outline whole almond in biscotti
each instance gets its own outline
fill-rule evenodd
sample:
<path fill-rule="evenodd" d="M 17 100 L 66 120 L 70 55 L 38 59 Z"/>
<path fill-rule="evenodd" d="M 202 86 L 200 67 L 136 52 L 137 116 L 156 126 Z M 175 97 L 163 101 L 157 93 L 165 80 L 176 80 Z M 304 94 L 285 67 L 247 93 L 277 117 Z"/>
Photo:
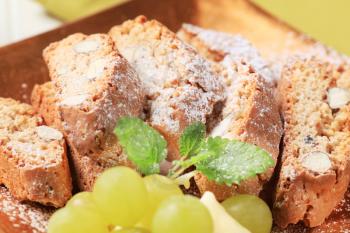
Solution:
<path fill-rule="evenodd" d="M 169 154 L 167 159 L 171 160 L 179 158 L 178 145 L 178 139 L 183 130 L 190 124 L 194 122 L 201 122 L 209 124 L 212 119 L 215 119 L 225 98 L 223 88 L 222 77 L 213 69 L 213 65 L 201 56 L 192 48 L 177 38 L 175 34 L 163 25 L 155 20 L 147 20 L 144 16 L 140 16 L 135 19 L 127 21 L 121 25 L 113 27 L 109 33 L 115 42 L 118 49 L 136 71 L 145 89 L 149 102 L 149 120 L 152 126 L 158 129 L 164 136 L 168 143 Z"/>
<path fill-rule="evenodd" d="M 207 58 L 215 62 L 219 71 L 223 74 L 225 82 L 225 90 L 227 98 L 222 110 L 221 119 L 216 124 L 211 132 L 211 136 L 218 136 L 230 139 L 236 139 L 254 144 L 268 151 L 276 162 L 279 154 L 279 146 L 282 134 L 282 125 L 277 106 L 272 94 L 272 90 L 274 79 L 272 73 L 266 65 L 256 49 L 246 40 L 242 37 L 205 29 L 191 25 L 184 24 L 177 34 L 182 39 L 194 47 Z M 235 185 L 230 187 L 225 185 L 219 185 L 212 181 L 209 181 L 204 175 L 200 174 L 195 176 L 196 183 L 201 193 L 208 191 L 212 191 L 218 200 L 223 200 L 237 193 L 246 193 L 258 195 L 262 189 L 264 184 L 272 177 L 274 167 L 263 174 L 243 182 L 239 186 Z"/>
<path fill-rule="evenodd" d="M 282 227 L 302 221 L 308 226 L 313 227 L 321 224 L 343 197 L 349 183 L 350 175 L 350 107 L 346 98 L 347 93 L 350 89 L 350 76 L 345 72 L 349 68 L 321 62 L 314 58 L 305 59 L 295 58 L 283 70 L 283 75 L 278 88 L 281 96 L 282 104 L 282 112 L 285 122 L 284 150 L 282 156 L 282 166 L 276 192 L 276 196 L 273 210 L 276 223 Z"/>
<path fill-rule="evenodd" d="M 0 126 L 0 184 L 4 184 L 9 190 L 13 196 L 22 201 L 27 200 L 57 207 L 64 206 L 66 202 L 71 196 L 72 187 L 69 167 L 66 152 L 66 145 L 62 133 L 55 129 L 44 125 L 41 118 L 34 115 L 34 109 L 29 105 L 20 103 L 11 99 L 0 98 L 0 113 L 1 117 Z"/>
<path fill-rule="evenodd" d="M 86 153 L 98 150 L 105 139 L 105 135 L 112 132 L 118 119 L 122 116 L 128 115 L 139 116 L 142 112 L 144 101 L 144 95 L 138 78 L 135 72 L 129 65 L 127 61 L 118 53 L 112 40 L 108 35 L 102 34 L 95 34 L 89 36 L 79 33 L 70 36 L 58 42 L 52 43 L 44 50 L 43 55 L 49 69 L 50 78 L 51 78 L 57 95 L 59 115 L 63 124 L 63 129 L 67 135 L 69 141 L 79 153 Z"/>
<path fill-rule="evenodd" d="M 73 166 L 72 170 L 74 171 L 75 178 L 79 189 L 85 191 L 91 191 L 94 183 L 99 174 L 108 168 L 119 165 L 129 166 L 133 166 L 130 161 L 128 161 L 126 156 L 122 153 L 122 149 L 115 135 L 111 133 L 106 135 L 104 140 L 99 149 L 89 153 L 83 153 L 77 150 L 74 146 L 69 143 L 70 155 Z M 48 125 L 61 130 L 62 123 L 59 114 L 59 106 L 57 96 L 52 82 L 48 82 L 43 84 L 35 86 L 32 92 L 32 96 L 31 100 L 36 113 L 42 117 L 47 125 Z"/>

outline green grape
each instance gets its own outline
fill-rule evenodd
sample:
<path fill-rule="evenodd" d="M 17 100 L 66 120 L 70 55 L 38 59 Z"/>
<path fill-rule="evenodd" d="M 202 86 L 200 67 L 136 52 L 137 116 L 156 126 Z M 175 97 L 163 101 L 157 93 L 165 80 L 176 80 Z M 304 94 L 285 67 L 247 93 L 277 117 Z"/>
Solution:
<path fill-rule="evenodd" d="M 81 206 L 76 206 L 74 207 L 66 207 L 59 210 L 53 214 L 49 221 L 48 226 L 48 233 L 75 233 L 79 232 L 90 233 L 108 233 L 108 227 L 105 222 L 99 214 L 94 212 L 90 211 Z"/>
<path fill-rule="evenodd" d="M 145 228 L 150 229 L 151 227 L 152 221 L 154 214 L 158 207 L 161 202 L 171 196 L 176 195 L 181 195 L 183 194 L 181 190 L 177 184 L 172 180 L 164 176 L 159 175 L 155 174 L 156 175 L 151 175 L 147 176 L 143 179 L 147 189 L 148 193 L 149 201 L 149 205 L 145 216 L 139 224 L 141 226 Z"/>
<path fill-rule="evenodd" d="M 226 211 L 243 226 L 245 227 L 253 233 L 270 233 L 272 225 L 272 215 L 270 210 L 267 204 L 263 200 L 258 197 L 251 195 L 243 194 L 245 195 L 237 195 L 227 199 L 222 204 Z"/>
<path fill-rule="evenodd" d="M 109 224 L 118 226 L 127 227 L 132 226 L 139 221 L 144 215 L 148 207 L 148 196 L 146 187 L 140 175 L 135 171 L 130 168 L 124 167 L 116 167 L 108 170 L 101 174 L 94 185 L 93 194 L 97 206 L 105 217 Z"/>
<path fill-rule="evenodd" d="M 156 212 L 153 219 L 152 226 L 152 233 L 213 233 L 213 224 L 212 219 L 208 210 L 197 198 L 190 196 L 172 196 L 167 199 L 160 204 L 159 208 Z"/>
<path fill-rule="evenodd" d="M 67 202 L 66 206 L 68 207 L 72 207 L 73 208 L 77 206 L 82 206 L 87 209 L 91 209 L 91 211 L 97 211 L 98 209 L 94 198 L 91 192 L 81 192 L 76 194 Z"/>
<path fill-rule="evenodd" d="M 151 233 L 147 230 L 142 228 L 131 227 L 133 228 L 125 228 L 119 229 L 115 229 L 112 231 L 110 232 L 113 233 Z"/>

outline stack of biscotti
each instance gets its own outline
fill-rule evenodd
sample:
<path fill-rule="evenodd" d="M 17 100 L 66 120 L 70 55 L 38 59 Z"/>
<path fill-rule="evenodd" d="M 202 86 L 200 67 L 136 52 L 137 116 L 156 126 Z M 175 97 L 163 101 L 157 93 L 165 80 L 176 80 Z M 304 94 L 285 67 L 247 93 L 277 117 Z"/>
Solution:
<path fill-rule="evenodd" d="M 29 105 L 20 103 L 11 99 L 0 98 L 0 113 L 1 117 L 0 126 L 0 183 L 6 186 L 14 197 L 21 201 L 26 200 L 38 202 L 45 205 L 49 205 L 57 207 L 62 207 L 71 196 L 72 187 L 69 167 L 66 155 L 66 145 L 62 133 L 55 129 L 44 125 L 42 119 L 34 115 L 34 109 Z"/>
<path fill-rule="evenodd" d="M 127 21 L 120 25 L 114 27 L 108 32 L 115 42 L 118 49 L 136 71 L 145 89 L 148 101 L 147 112 L 149 121 L 151 125 L 160 131 L 168 142 L 168 158 L 170 161 L 179 158 L 178 145 L 178 139 L 184 129 L 190 124 L 194 122 L 203 122 L 210 128 L 211 122 L 217 118 L 222 107 L 225 97 L 223 90 L 223 80 L 221 75 L 217 72 L 212 64 L 201 56 L 191 47 L 176 37 L 176 34 L 157 21 L 153 20 L 148 21 L 144 16 L 140 16 L 135 19 Z"/>
<path fill-rule="evenodd" d="M 108 134 L 107 138 L 104 141 L 99 150 L 94 152 L 94 156 L 90 156 L 80 152 L 72 146 L 70 146 L 71 159 L 72 159 L 75 168 L 73 169 L 76 182 L 80 190 L 91 190 L 94 182 L 99 174 L 107 168 L 119 165 L 123 165 L 132 167 L 132 164 L 128 161 L 126 157 L 122 152 L 122 150 L 114 134 Z M 55 91 L 52 82 L 48 82 L 44 84 L 35 86 L 32 93 L 32 102 L 33 106 L 36 110 L 38 115 L 42 116 L 46 124 L 51 126 L 64 132 L 62 128 L 62 122 L 59 113 L 58 104 Z"/>
<path fill-rule="evenodd" d="M 350 177 L 350 79 L 348 68 L 323 62 L 315 58 L 294 58 L 283 70 L 279 86 L 283 118 L 285 123 L 285 135 L 283 144 L 282 165 L 276 192 L 274 207 L 274 218 L 277 224 L 282 227 L 302 221 L 308 226 L 313 227 L 321 224 L 343 197 L 349 183 Z"/>
<path fill-rule="evenodd" d="M 122 116 L 141 116 L 145 98 L 137 76 L 135 72 L 118 52 L 113 42 L 109 36 L 104 34 L 97 34 L 88 36 L 81 34 L 74 34 L 61 41 L 53 43 L 44 50 L 44 58 L 48 66 L 52 81 L 34 88 L 32 95 L 32 102 L 35 108 L 48 124 L 62 131 L 66 137 L 69 145 L 77 182 L 80 190 L 90 190 L 97 176 L 106 168 L 118 165 L 131 165 L 123 154 L 113 131 L 117 121 Z"/>
<path fill-rule="evenodd" d="M 184 24 L 180 31 L 177 33 L 179 37 L 193 46 L 202 54 L 209 59 L 216 62 L 225 79 L 225 90 L 227 98 L 221 114 L 222 119 L 211 132 L 211 136 L 219 136 L 231 139 L 236 139 L 254 144 L 268 151 L 276 162 L 279 154 L 279 146 L 282 134 L 282 125 L 277 106 L 272 94 L 275 79 L 269 68 L 256 50 L 248 41 L 241 37 L 211 30 L 201 28 L 188 24 Z M 219 185 L 200 174 L 195 177 L 196 182 L 199 189 L 202 193 L 208 190 L 212 191 L 219 200 L 223 200 L 235 193 L 248 193 L 258 195 L 262 189 L 264 184 L 270 179 L 275 169 L 271 168 L 266 173 L 250 179 L 240 184 L 229 187 L 225 185 Z"/>

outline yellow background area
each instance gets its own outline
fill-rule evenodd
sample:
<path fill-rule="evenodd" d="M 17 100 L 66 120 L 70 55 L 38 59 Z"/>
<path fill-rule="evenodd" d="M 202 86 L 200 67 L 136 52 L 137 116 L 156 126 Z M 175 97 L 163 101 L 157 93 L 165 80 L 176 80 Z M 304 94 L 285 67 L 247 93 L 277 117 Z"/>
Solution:
<path fill-rule="evenodd" d="M 295 28 L 328 45 L 350 56 L 350 0 L 253 0 L 259 5 L 269 12 L 291 25 Z"/>
<path fill-rule="evenodd" d="M 350 55 L 350 0 L 252 0 L 269 12 L 288 23 L 297 29 L 326 44 L 340 51 Z M 113 5 L 127 1 L 128 0 L 38 0 L 46 7 L 49 12 L 62 19 L 67 20 L 72 20 L 85 15 L 90 14 Z"/>

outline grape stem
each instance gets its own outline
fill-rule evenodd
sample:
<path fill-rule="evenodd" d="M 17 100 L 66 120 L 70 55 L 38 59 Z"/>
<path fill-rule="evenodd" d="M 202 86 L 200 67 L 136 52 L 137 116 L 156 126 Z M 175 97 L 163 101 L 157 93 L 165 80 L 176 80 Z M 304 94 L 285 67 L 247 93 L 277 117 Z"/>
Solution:
<path fill-rule="evenodd" d="M 168 177 L 175 180 L 176 179 L 182 174 L 183 174 L 185 170 L 194 165 L 206 159 L 212 155 L 212 153 L 207 152 L 203 152 L 195 156 L 188 159 L 188 156 L 184 156 L 179 159 L 181 160 L 177 160 L 174 167 L 170 170 Z"/>
<path fill-rule="evenodd" d="M 192 171 L 188 173 L 186 173 L 176 178 L 175 177 L 175 182 L 179 185 L 183 185 L 186 189 L 190 188 L 190 179 L 195 176 L 198 172 L 195 170 L 193 171 Z"/>

